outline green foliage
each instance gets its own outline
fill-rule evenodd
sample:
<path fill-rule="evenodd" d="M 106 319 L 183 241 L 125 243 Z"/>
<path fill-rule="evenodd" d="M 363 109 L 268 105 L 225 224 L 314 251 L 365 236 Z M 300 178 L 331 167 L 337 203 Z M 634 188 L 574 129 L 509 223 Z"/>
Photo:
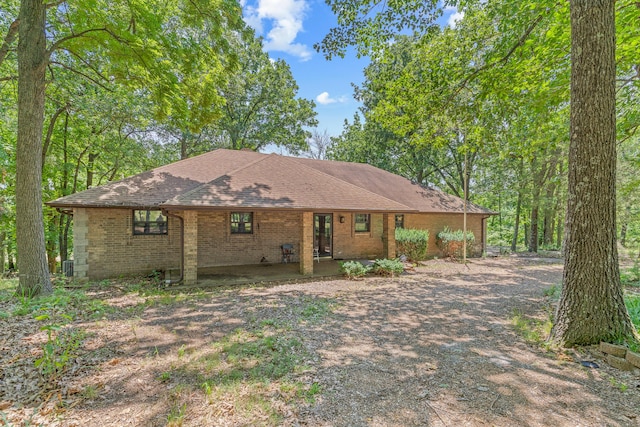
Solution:
<path fill-rule="evenodd" d="M 437 234 L 437 244 L 443 252 L 444 256 L 451 257 L 461 258 L 463 254 L 464 238 L 465 236 L 462 230 L 451 231 L 447 226 L 445 229 Z M 475 238 L 474 234 L 470 231 L 467 231 L 466 235 L 467 243 L 467 254 L 472 254 Z"/>
<path fill-rule="evenodd" d="M 626 294 L 625 297 L 625 304 L 631 318 L 632 322 L 637 330 L 640 330 L 640 294 Z"/>
<path fill-rule="evenodd" d="M 42 349 L 44 354 L 34 361 L 35 366 L 39 368 L 41 372 L 50 382 L 58 379 L 65 370 L 69 362 L 78 356 L 77 352 L 80 347 L 85 336 L 83 331 L 73 328 L 61 328 L 61 325 L 51 324 L 40 328 L 47 331 L 48 338 Z"/>
<path fill-rule="evenodd" d="M 395 228 L 395 238 L 397 249 L 397 253 L 406 256 L 409 261 L 418 261 L 426 259 L 426 255 L 428 246 L 429 232 L 428 230 L 415 229 Z"/>
<path fill-rule="evenodd" d="M 172 405 L 169 413 L 167 416 L 167 427 L 177 427 L 182 426 L 185 419 L 187 406 L 186 403 L 180 405 L 176 404 Z"/>
<path fill-rule="evenodd" d="M 559 300 L 559 299 L 561 295 L 561 287 L 560 285 L 556 285 L 554 284 L 543 292 L 544 296 L 545 296 L 551 299 L 549 300 L 555 301 Z"/>
<path fill-rule="evenodd" d="M 373 264 L 372 269 L 373 273 L 381 276 L 392 277 L 402 274 L 404 270 L 404 266 L 402 262 L 396 259 L 393 260 L 389 259 L 376 259 Z"/>
<path fill-rule="evenodd" d="M 370 266 L 366 266 L 358 261 L 346 261 L 340 263 L 340 268 L 347 278 L 354 280 L 363 277 L 370 272 L 371 268 Z"/>

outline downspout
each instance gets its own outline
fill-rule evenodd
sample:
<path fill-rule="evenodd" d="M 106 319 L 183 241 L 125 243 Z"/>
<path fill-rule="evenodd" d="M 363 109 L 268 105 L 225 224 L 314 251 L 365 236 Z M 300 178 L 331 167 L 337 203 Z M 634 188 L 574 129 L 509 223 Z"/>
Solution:
<path fill-rule="evenodd" d="M 166 280 L 165 283 L 168 284 L 176 284 L 182 282 L 184 277 L 184 218 L 176 214 L 173 214 L 163 208 L 161 212 L 169 217 L 177 218 L 180 222 L 180 237 L 181 235 L 180 244 L 181 259 L 180 264 L 180 274 L 178 280 Z"/>

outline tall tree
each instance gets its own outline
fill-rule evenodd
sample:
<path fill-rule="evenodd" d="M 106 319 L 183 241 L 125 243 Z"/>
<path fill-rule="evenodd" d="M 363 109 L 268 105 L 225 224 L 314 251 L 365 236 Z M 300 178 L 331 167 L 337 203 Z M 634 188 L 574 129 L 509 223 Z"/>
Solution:
<path fill-rule="evenodd" d="M 232 149 L 250 148 L 257 151 L 269 145 L 286 148 L 293 153 L 297 153 L 308 148 L 307 139 L 312 135 L 304 127 L 315 127 L 317 123 L 314 101 L 297 97 L 298 86 L 287 63 L 280 59 L 273 61 L 263 49 L 262 39 L 254 36 L 253 32 L 248 32 L 239 49 L 239 68 L 227 85 L 221 89 L 221 93 L 225 100 L 222 116 L 215 126 Z"/>
<path fill-rule="evenodd" d="M 614 0 L 576 0 L 571 2 L 572 54 L 571 146 L 569 172 L 569 199 L 566 219 L 568 227 L 566 242 L 565 281 L 562 298 L 559 304 L 553 338 L 562 345 L 585 344 L 632 336 L 634 331 L 624 304 L 618 271 L 615 234 L 615 15 Z M 438 11 L 436 2 L 420 2 L 413 0 L 402 0 L 391 3 L 367 0 L 327 0 L 337 17 L 339 27 L 332 30 L 317 47 L 328 57 L 345 54 L 346 45 L 357 44 L 359 54 L 379 55 L 402 30 L 408 28 L 426 34 Z M 491 45 L 481 38 L 467 48 L 485 51 L 481 60 L 473 63 L 473 69 L 465 76 L 457 76 L 461 89 L 490 70 L 501 70 L 521 50 L 524 55 L 537 51 L 530 41 L 533 34 L 557 12 L 566 10 L 550 2 L 471 1 L 459 2 L 452 1 L 448 4 L 462 4 L 469 10 L 474 8 L 487 9 L 493 16 L 493 25 L 502 34 Z M 566 58 L 566 53 L 554 46 L 550 51 L 557 58 Z M 559 32 L 557 27 L 543 33 L 553 39 Z M 523 91 L 522 96 L 529 96 L 528 91 Z M 520 92 L 515 85 L 512 92 Z"/>
<path fill-rule="evenodd" d="M 572 41 L 571 111 L 568 198 L 566 222 L 566 236 L 565 263 L 562 292 L 551 337 L 561 344 L 567 346 L 596 343 L 602 340 L 608 341 L 633 337 L 634 330 L 624 303 L 619 271 L 616 237 L 616 116 L 615 93 L 616 64 L 615 57 L 615 0 L 570 0 Z"/>
<path fill-rule="evenodd" d="M 45 76 L 48 59 L 45 32 L 46 3 L 41 0 L 23 0 L 20 7 L 19 22 L 18 61 L 18 122 L 16 168 L 16 235 L 18 255 L 19 285 L 16 293 L 23 295 L 33 295 L 52 292 L 46 256 L 42 199 L 42 148 L 45 96 Z"/>
<path fill-rule="evenodd" d="M 229 49 L 229 34 L 242 23 L 239 4 L 232 0 L 200 0 L 170 3 L 151 1 L 147 2 L 75 1 L 70 0 L 47 3 L 36 0 L 24 0 L 20 2 L 19 16 L 7 26 L 0 51 L 1 68 L 18 34 L 18 115 L 16 161 L 16 224 L 20 280 L 17 293 L 27 295 L 51 292 L 44 239 L 41 185 L 43 127 L 45 103 L 45 73 L 48 67 L 53 73 L 56 68 L 70 69 L 68 58 L 74 58 L 84 66 L 72 70 L 95 84 L 108 84 L 116 80 L 154 96 L 160 117 L 172 109 L 197 111 L 194 122 L 204 122 L 213 112 L 208 108 L 219 100 L 217 88 L 227 74 L 223 70 L 234 63 L 225 56 Z"/>

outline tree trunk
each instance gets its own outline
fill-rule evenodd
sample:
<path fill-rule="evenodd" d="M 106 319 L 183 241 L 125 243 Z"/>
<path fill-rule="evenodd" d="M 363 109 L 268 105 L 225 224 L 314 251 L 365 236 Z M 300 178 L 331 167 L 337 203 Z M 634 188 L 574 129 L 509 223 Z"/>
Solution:
<path fill-rule="evenodd" d="M 89 189 L 93 187 L 93 183 L 94 171 L 95 161 L 99 156 L 99 154 L 95 153 L 89 153 L 88 158 L 87 168 L 86 175 L 86 188 Z"/>
<path fill-rule="evenodd" d="M 544 205 L 544 214 L 543 243 L 549 246 L 553 244 L 554 238 L 554 231 L 556 211 L 555 206 L 557 205 L 554 201 L 557 184 L 555 182 L 551 182 L 547 187 Z"/>
<path fill-rule="evenodd" d="M 538 252 L 538 244 L 539 234 L 538 230 L 539 214 L 539 197 L 536 196 L 533 201 L 533 206 L 531 210 L 530 225 L 530 230 L 528 251 L 536 253 Z"/>
<path fill-rule="evenodd" d="M 6 232 L 0 232 L 0 277 L 2 277 L 2 273 L 4 273 L 5 269 L 5 252 L 6 254 L 5 248 Z"/>
<path fill-rule="evenodd" d="M 621 225 L 620 232 L 620 242 L 623 247 L 626 247 L 626 238 L 628 225 L 627 222 L 625 222 Z"/>
<path fill-rule="evenodd" d="M 21 0 L 19 39 L 17 50 L 18 62 L 18 124 L 16 158 L 16 236 L 18 255 L 19 282 L 16 294 L 27 295 L 47 294 L 53 292 L 48 269 L 45 243 L 42 198 L 42 151 L 45 91 L 45 76 L 47 61 L 47 55 L 45 33 L 45 3 L 41 0 Z"/>
<path fill-rule="evenodd" d="M 520 219 L 520 215 L 522 199 L 522 191 L 520 188 L 518 191 L 518 196 L 517 200 L 515 218 L 515 222 L 512 241 L 511 244 L 511 251 L 515 253 L 517 249 L 518 236 Z"/>
<path fill-rule="evenodd" d="M 628 338 L 635 333 L 624 303 L 619 271 L 616 243 L 616 216 L 615 183 L 616 161 L 615 76 L 615 19 L 614 0 L 571 0 L 571 105 L 568 194 L 566 229 L 566 245 L 562 293 L 557 310 L 556 321 L 552 331 L 552 339 L 563 346 L 585 345 Z"/>

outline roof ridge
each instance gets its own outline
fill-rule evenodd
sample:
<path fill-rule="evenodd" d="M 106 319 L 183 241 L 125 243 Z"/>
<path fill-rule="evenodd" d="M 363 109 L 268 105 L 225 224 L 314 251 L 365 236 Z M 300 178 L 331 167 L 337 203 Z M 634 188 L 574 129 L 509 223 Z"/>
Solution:
<path fill-rule="evenodd" d="M 170 200 L 177 200 L 185 197 L 199 190 L 203 187 L 214 183 L 219 180 L 226 175 L 229 176 L 237 172 L 247 168 L 266 159 L 272 156 L 267 154 L 257 152 L 253 152 L 261 155 L 262 157 L 248 163 L 231 171 L 225 172 L 221 175 L 212 180 L 203 183 L 199 185 L 184 193 L 182 193 L 160 203 L 160 205 L 164 204 Z M 231 151 L 240 151 L 238 150 L 228 150 Z"/>
<path fill-rule="evenodd" d="M 383 195 L 374 192 L 358 185 L 322 171 L 318 169 L 309 167 L 298 161 L 301 158 L 293 157 L 289 157 L 296 163 L 306 169 L 309 169 L 326 176 L 339 181 L 348 185 L 356 188 L 360 190 L 373 195 L 376 197 L 382 198 L 399 205 L 404 206 L 410 210 L 417 210 L 399 201 L 391 199 Z M 348 162 L 341 162 L 344 163 L 350 163 Z"/>

